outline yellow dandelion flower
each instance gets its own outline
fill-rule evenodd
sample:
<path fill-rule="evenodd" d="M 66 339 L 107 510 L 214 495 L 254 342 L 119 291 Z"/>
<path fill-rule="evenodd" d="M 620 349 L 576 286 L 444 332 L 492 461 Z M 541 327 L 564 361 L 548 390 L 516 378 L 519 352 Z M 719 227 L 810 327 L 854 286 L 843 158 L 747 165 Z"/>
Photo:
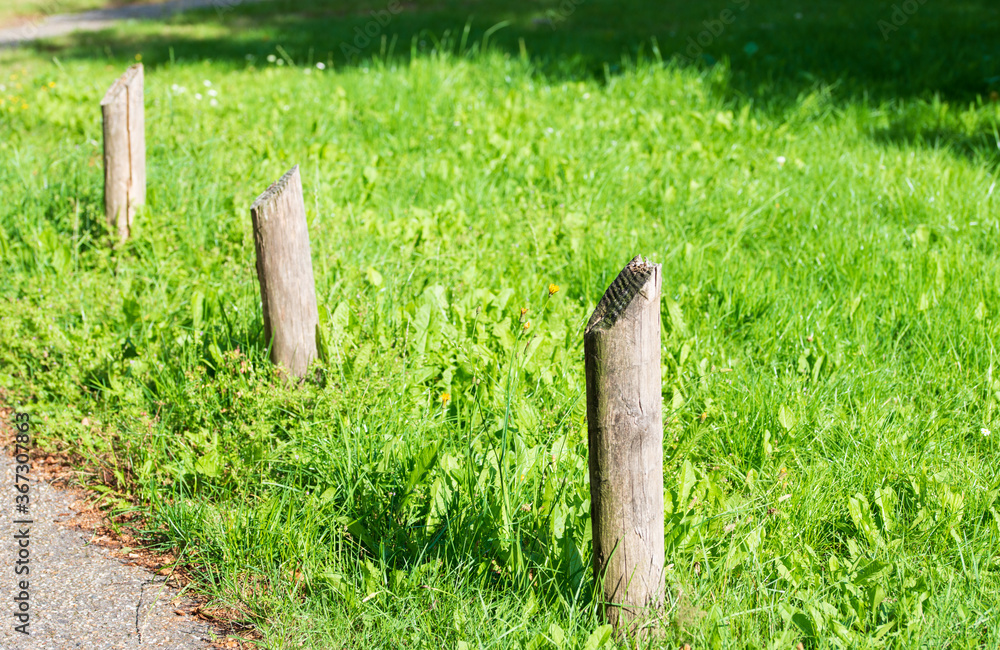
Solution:
<path fill-rule="evenodd" d="M 523 324 L 522 329 L 523 331 L 527 331 L 530 327 L 531 326 L 531 322 L 529 321 L 527 321 Z"/>
<path fill-rule="evenodd" d="M 26 104 L 24 104 L 21 106 L 22 110 L 26 110 L 30 107 Z"/>
<path fill-rule="evenodd" d="M 528 312 L 528 308 L 524 307 L 523 306 L 520 310 L 520 314 L 522 317 Z"/>
<path fill-rule="evenodd" d="M 135 58 L 136 61 L 140 61 L 142 60 L 142 56 L 141 53 L 137 53 L 134 58 Z"/>
<path fill-rule="evenodd" d="M 442 394 L 440 398 L 443 405 L 447 405 L 451 400 L 451 394 L 446 392 Z"/>
<path fill-rule="evenodd" d="M 560 288 L 558 285 L 554 284 L 549 284 L 548 287 L 548 292 L 550 296 L 558 292 Z"/>
<path fill-rule="evenodd" d="M 50 88 L 54 88 L 56 86 L 56 82 L 52 81 L 51 80 L 48 84 L 49 89 Z"/>

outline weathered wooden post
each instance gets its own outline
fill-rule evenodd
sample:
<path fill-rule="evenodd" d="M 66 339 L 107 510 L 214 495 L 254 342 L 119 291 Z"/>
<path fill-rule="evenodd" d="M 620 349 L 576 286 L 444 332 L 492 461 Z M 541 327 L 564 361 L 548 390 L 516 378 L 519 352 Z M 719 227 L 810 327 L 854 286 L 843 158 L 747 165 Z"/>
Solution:
<path fill-rule="evenodd" d="M 137 208 L 145 202 L 146 192 L 146 183 L 144 99 L 144 70 L 142 64 L 136 64 L 128 69 L 109 89 L 101 103 L 103 118 L 105 184 L 105 210 L 109 226 L 117 230 L 119 238 L 122 242 L 128 238 Z"/>
<path fill-rule="evenodd" d="M 297 165 L 255 200 L 251 208 L 256 254 L 256 268 L 262 299 L 265 337 L 271 346 L 270 356 L 273 363 L 284 368 L 293 375 L 300 378 L 304 375 L 310 362 L 317 357 L 316 329 L 318 324 L 318 313 L 311 259 L 310 247 L 299 168 Z"/>
<path fill-rule="evenodd" d="M 625 629 L 636 630 L 649 623 L 662 608 L 664 591 L 663 438 L 661 407 L 660 344 L 660 311 L 661 267 L 636 257 L 624 268 L 605 293 L 590 319 L 584 334 L 589 448 L 588 452 L 594 556 L 593 565 L 601 612 L 620 635 Z"/>

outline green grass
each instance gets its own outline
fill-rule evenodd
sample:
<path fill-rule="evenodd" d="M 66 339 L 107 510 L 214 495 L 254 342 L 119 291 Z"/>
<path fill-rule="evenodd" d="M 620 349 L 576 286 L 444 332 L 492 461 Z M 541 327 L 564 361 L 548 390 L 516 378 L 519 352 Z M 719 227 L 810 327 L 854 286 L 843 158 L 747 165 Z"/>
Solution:
<path fill-rule="evenodd" d="M 39 443 L 72 450 L 107 469 L 106 503 L 149 515 L 142 537 L 155 547 L 176 549 L 204 592 L 260 628 L 267 648 L 611 648 L 592 610 L 582 328 L 604 289 L 635 253 L 663 264 L 663 375 L 667 525 L 667 635 L 653 647 L 787 648 L 993 647 L 1000 643 L 999 379 L 994 377 L 1000 306 L 996 137 L 1000 110 L 989 98 L 998 55 L 996 9 L 965 2 L 961 22 L 939 20 L 953 8 L 924 4 L 907 28 L 884 42 L 873 24 L 852 44 L 833 28 L 891 13 L 889 6 L 842 2 L 829 17 L 803 16 L 808 27 L 779 34 L 758 26 L 799 20 L 787 2 L 762 3 L 712 45 L 715 64 L 677 61 L 687 30 L 726 6 L 613 9 L 595 0 L 553 28 L 531 22 L 553 5 L 518 3 L 443 4 L 399 15 L 367 59 L 345 65 L 338 44 L 365 21 L 336 3 L 300 3 L 298 14 L 263 5 L 66 39 L 0 55 L 0 255 L 0 386 L 11 403 L 44 419 Z M 253 198 L 296 162 L 301 165 L 328 359 L 301 386 L 282 385 L 266 359 L 248 211 Z M 149 197 L 130 244 L 112 251 L 103 221 L 99 99 L 136 54 L 146 61 Z M 512 21 L 482 44 L 494 18 Z"/>

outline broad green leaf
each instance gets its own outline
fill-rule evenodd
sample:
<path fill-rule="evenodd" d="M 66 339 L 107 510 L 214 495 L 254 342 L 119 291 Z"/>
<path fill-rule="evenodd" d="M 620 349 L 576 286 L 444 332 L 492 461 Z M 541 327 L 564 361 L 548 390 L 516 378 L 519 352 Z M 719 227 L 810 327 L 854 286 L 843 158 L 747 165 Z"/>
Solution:
<path fill-rule="evenodd" d="M 415 460 L 415 464 L 407 479 L 404 492 L 408 496 L 424 477 L 433 465 L 437 458 L 439 447 L 439 441 L 434 441 L 426 445 L 421 451 Z"/>
<path fill-rule="evenodd" d="M 362 565 L 361 570 L 365 586 L 365 595 L 368 597 L 382 590 L 385 585 L 385 577 L 383 572 L 373 565 L 371 561 L 366 559 Z"/>
<path fill-rule="evenodd" d="M 351 606 L 356 606 L 357 602 L 357 597 L 352 586 L 345 578 L 342 574 L 334 572 L 330 569 L 325 569 L 316 575 L 318 580 L 327 584 Z"/>
<path fill-rule="evenodd" d="M 338 345 L 342 345 L 347 338 L 351 319 L 350 304 L 346 301 L 342 301 L 336 307 L 330 319 L 331 340 Z"/>
<path fill-rule="evenodd" d="M 689 460 L 685 459 L 681 469 L 681 473 L 679 479 L 679 493 L 680 497 L 679 510 L 681 512 L 687 511 L 692 487 L 696 484 L 697 478 L 694 467 Z"/>
<path fill-rule="evenodd" d="M 874 500 L 880 515 L 883 522 L 883 530 L 888 533 L 892 532 L 896 523 L 896 508 L 898 499 L 895 491 L 887 488 L 876 490 Z"/>
<path fill-rule="evenodd" d="M 329 344 L 323 326 L 318 322 L 315 327 L 315 335 L 317 350 L 317 355 L 320 360 L 325 362 L 330 359 L 329 348 Z"/>
<path fill-rule="evenodd" d="M 426 521 L 426 528 L 429 533 L 435 531 L 447 515 L 447 511 L 452 497 L 452 491 L 446 480 L 439 476 L 434 481 L 430 490 L 430 507 Z"/>
<path fill-rule="evenodd" d="M 868 610 L 874 614 L 877 614 L 878 608 L 884 600 L 887 595 L 881 585 L 873 585 L 868 591 Z"/>
<path fill-rule="evenodd" d="M 552 516 L 553 530 L 553 536 L 557 539 L 563 538 L 565 529 L 565 524 L 567 513 L 562 503 L 561 502 L 557 502 L 554 507 Z"/>
<path fill-rule="evenodd" d="M 582 650 L 601 650 L 610 639 L 613 632 L 612 626 L 605 624 L 595 629 L 588 637 L 583 646 Z"/>
<path fill-rule="evenodd" d="M 553 622 L 549 625 L 548 632 L 549 638 L 555 646 L 556 648 L 560 648 L 564 645 L 565 639 L 565 633 L 557 623 Z"/>
<path fill-rule="evenodd" d="M 522 613 L 522 619 L 527 620 L 531 618 L 534 614 L 538 612 L 538 603 L 533 591 L 529 591 L 526 603 Z"/>
<path fill-rule="evenodd" d="M 138 322 L 141 318 L 141 307 L 137 300 L 131 297 L 128 297 L 123 301 L 122 310 L 125 317 L 126 326 L 131 326 Z"/>
<path fill-rule="evenodd" d="M 221 463 L 217 452 L 214 450 L 200 456 L 195 462 L 195 470 L 200 474 L 213 478 L 218 478 L 221 474 Z"/>
<path fill-rule="evenodd" d="M 666 301 L 669 317 L 674 330 L 684 337 L 688 337 L 690 335 L 686 324 L 683 318 L 683 313 L 679 304 L 675 301 L 668 298 Z"/>
<path fill-rule="evenodd" d="M 364 524 L 364 520 L 360 518 L 349 523 L 347 527 L 348 532 L 354 537 L 366 545 L 371 551 L 375 551 L 379 548 L 378 544 L 368 531 Z"/>
<path fill-rule="evenodd" d="M 779 408 L 779 422 L 784 429 L 789 430 L 793 429 L 797 423 L 797 419 L 794 413 L 790 408 L 783 404 Z"/>
<path fill-rule="evenodd" d="M 812 371 L 811 378 L 813 383 L 818 382 L 826 357 L 825 355 L 819 355 L 815 360 L 812 367 Z"/>
<path fill-rule="evenodd" d="M 854 524 L 872 546 L 878 547 L 881 546 L 881 537 L 873 519 L 869 503 L 865 497 L 859 493 L 855 497 L 849 498 L 848 508 L 850 516 Z"/>
<path fill-rule="evenodd" d="M 204 312 L 204 294 L 200 291 L 195 291 L 192 297 L 191 303 L 192 321 L 192 328 L 197 331 L 202 329 L 203 316 Z"/>
<path fill-rule="evenodd" d="M 791 622 L 807 637 L 811 638 L 815 637 L 816 632 L 812 618 L 803 613 L 799 612 L 792 615 Z"/>
<path fill-rule="evenodd" d="M 865 584 L 878 577 L 884 573 L 892 565 L 876 561 L 873 561 L 858 573 L 854 581 L 858 584 Z"/>

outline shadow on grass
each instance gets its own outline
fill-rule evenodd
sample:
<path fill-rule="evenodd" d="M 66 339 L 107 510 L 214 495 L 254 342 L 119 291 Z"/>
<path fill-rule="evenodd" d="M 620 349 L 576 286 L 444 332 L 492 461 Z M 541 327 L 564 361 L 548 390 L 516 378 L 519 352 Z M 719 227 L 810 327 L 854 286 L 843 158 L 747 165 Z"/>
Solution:
<path fill-rule="evenodd" d="M 975 161 L 983 162 L 994 172 L 1000 168 L 1000 134 L 996 121 L 984 122 L 965 129 L 961 129 L 951 124 L 929 122 L 905 116 L 892 122 L 891 126 L 874 131 L 871 135 L 876 142 L 901 146 L 918 146 L 927 148 L 947 150 L 953 154 Z"/>
<path fill-rule="evenodd" d="M 147 66 L 210 60 L 241 67 L 273 55 L 308 66 L 317 62 L 336 67 L 360 65 L 374 57 L 405 58 L 443 48 L 459 52 L 482 47 L 484 42 L 513 56 L 529 56 L 537 69 L 551 79 L 608 78 L 638 60 L 662 60 L 705 69 L 720 61 L 728 62 L 730 77 L 724 92 L 734 101 L 752 100 L 758 110 L 783 112 L 816 87 L 835 86 L 835 101 L 939 98 L 951 102 L 984 102 L 1000 91 L 1000 6 L 991 0 L 966 0 L 957 4 L 916 0 L 881 1 L 847 0 L 809 4 L 785 0 L 708 0 L 698 3 L 644 0 L 447 0 L 402 2 L 398 0 L 275 0 L 259 3 L 219 0 L 215 10 L 188 13 L 163 23 L 130 24 L 109 32 L 82 34 L 32 46 L 38 51 L 68 58 L 131 60 L 139 52 Z M 876 135 L 884 141 L 951 143 L 958 151 L 980 155 L 984 146 L 992 152 L 992 125 L 970 135 L 914 130 L 903 124 Z"/>

